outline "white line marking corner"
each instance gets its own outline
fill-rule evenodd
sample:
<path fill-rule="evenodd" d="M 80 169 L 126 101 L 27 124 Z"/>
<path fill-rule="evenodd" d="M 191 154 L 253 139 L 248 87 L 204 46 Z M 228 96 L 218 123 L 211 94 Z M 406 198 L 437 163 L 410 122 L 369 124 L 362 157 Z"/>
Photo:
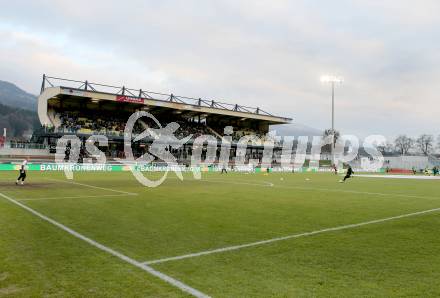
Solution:
<path fill-rule="evenodd" d="M 143 270 L 177 288 L 195 297 L 205 298 L 209 298 L 209 296 L 183 283 L 182 282 L 154 269 L 147 265 L 137 261 L 119 252 L 114 250 L 87 237 L 50 218 L 27 206 L 4 194 L 0 192 L 0 196 L 12 203 L 24 209 L 32 214 L 49 223 L 63 230 L 73 236 L 86 242 L 92 246 L 100 250 L 108 253 L 130 264 Z"/>

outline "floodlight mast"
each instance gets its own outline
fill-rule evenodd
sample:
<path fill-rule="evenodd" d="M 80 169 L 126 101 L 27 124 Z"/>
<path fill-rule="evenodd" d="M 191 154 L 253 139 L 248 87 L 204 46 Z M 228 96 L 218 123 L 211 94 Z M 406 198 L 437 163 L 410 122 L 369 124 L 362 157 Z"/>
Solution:
<path fill-rule="evenodd" d="M 335 117 L 334 108 L 335 88 L 335 84 L 342 84 L 344 80 L 343 78 L 339 76 L 330 75 L 326 75 L 321 77 L 321 82 L 324 83 L 329 83 L 331 84 L 332 92 L 331 96 L 332 100 L 332 124 L 331 128 L 332 138 L 332 142 L 331 151 L 332 161 L 334 164 L 334 157 L 335 137 Z"/>

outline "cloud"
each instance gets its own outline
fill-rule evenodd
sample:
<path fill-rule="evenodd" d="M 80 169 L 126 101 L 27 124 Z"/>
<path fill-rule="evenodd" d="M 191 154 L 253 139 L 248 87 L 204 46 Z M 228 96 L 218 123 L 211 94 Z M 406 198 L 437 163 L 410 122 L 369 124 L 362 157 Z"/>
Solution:
<path fill-rule="evenodd" d="M 330 123 L 330 98 L 329 87 L 319 83 L 320 74 L 335 73 L 345 76 L 345 83 L 336 90 L 337 127 L 342 131 L 363 135 L 374 133 L 393 135 L 400 133 L 435 133 L 439 123 L 436 112 L 440 107 L 437 99 L 440 56 L 439 21 L 435 14 L 439 5 L 437 1 L 427 0 L 417 2 L 403 1 L 349 1 L 330 2 L 326 1 L 168 1 L 126 1 L 122 2 L 96 1 L 55 2 L 51 1 L 7 2 L 0 13 L 0 36 L 5 42 L 0 45 L 0 78 L 16 82 L 36 94 L 42 73 L 127 86 L 256 106 L 320 129 L 328 127 Z"/>

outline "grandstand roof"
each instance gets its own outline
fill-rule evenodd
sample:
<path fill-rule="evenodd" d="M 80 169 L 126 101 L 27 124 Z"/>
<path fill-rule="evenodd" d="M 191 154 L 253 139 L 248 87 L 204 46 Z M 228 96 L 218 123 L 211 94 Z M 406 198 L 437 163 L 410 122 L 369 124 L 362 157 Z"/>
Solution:
<path fill-rule="evenodd" d="M 189 97 L 166 94 L 136 89 L 93 83 L 86 81 L 78 81 L 47 76 L 43 75 L 43 79 L 39 101 L 39 116 L 43 115 L 47 115 L 48 100 L 58 100 L 62 99 L 71 100 L 89 100 L 103 102 L 123 103 L 131 105 L 138 105 L 140 109 L 145 109 L 155 113 L 173 110 L 174 113 L 187 114 L 190 116 L 198 116 L 223 119 L 233 118 L 243 120 L 248 120 L 262 122 L 269 124 L 283 124 L 290 123 L 292 119 L 283 117 L 275 116 L 261 109 L 222 102 L 214 100 L 198 99 Z M 43 124 L 51 124 L 47 116 L 39 121 Z"/>

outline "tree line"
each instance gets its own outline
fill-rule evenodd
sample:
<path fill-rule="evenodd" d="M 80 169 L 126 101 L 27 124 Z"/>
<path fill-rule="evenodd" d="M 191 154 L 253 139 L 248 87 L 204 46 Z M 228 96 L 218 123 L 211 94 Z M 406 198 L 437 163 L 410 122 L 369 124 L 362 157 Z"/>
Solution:
<path fill-rule="evenodd" d="M 440 149 L 440 135 L 436 138 L 430 134 L 423 134 L 415 138 L 403 134 L 396 137 L 393 142 L 389 142 L 378 146 L 378 150 L 383 154 L 394 154 L 407 155 L 410 153 L 417 153 L 425 155 L 429 155 L 435 153 L 436 149 Z M 335 130 L 334 132 L 330 129 L 326 129 L 323 134 L 324 138 L 328 137 L 334 134 L 334 143 L 341 137 L 340 132 Z M 324 151 L 330 152 L 331 148 L 329 144 L 323 147 Z"/>
<path fill-rule="evenodd" d="M 385 146 L 381 148 L 384 152 L 389 153 L 398 153 L 402 155 L 406 155 L 412 151 L 426 155 L 433 154 L 436 149 L 440 149 L 440 134 L 436 140 L 434 136 L 429 134 L 423 134 L 416 138 L 413 138 L 403 134 L 396 137 L 393 143 L 386 144 Z"/>

